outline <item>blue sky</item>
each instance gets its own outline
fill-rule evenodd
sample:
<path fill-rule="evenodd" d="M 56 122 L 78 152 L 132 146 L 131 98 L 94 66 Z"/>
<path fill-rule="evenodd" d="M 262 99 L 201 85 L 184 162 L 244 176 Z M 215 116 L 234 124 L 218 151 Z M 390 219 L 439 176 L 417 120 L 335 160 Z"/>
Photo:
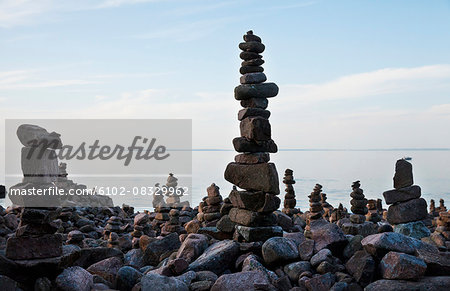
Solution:
<path fill-rule="evenodd" d="M 266 46 L 264 68 L 269 81 L 276 82 L 280 88 L 280 94 L 269 102 L 274 140 L 283 148 L 450 148 L 450 1 L 219 1 L 175 0 L 161 1 L 129 0 L 103 1 L 0 0 L 0 134 L 6 118 L 193 118 L 193 147 L 232 149 L 231 139 L 240 134 L 236 116 L 240 105 L 233 97 L 233 89 L 239 82 L 239 54 L 238 45 L 246 31 L 251 29 L 262 38 Z"/>

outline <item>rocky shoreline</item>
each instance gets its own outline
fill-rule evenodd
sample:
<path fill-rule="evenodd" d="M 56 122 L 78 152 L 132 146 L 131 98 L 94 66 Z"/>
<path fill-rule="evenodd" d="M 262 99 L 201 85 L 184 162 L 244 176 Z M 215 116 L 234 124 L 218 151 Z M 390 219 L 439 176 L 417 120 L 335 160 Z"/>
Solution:
<path fill-rule="evenodd" d="M 226 168 L 224 176 L 232 188 L 227 198 L 222 196 L 219 186 L 213 183 L 207 189 L 201 203 L 193 208 L 180 195 L 155 195 L 152 202 L 154 211 L 135 212 L 132 206 L 115 207 L 104 197 L 93 197 L 92 203 L 104 207 L 86 207 L 74 206 L 78 201 L 69 201 L 64 207 L 24 207 L 15 205 L 0 209 L 0 290 L 122 290 L 144 291 L 161 290 L 223 291 L 228 290 L 325 290 L 450 290 L 450 214 L 441 198 L 438 208 L 431 200 L 428 212 L 426 202 L 421 196 L 421 186 L 414 185 L 412 164 L 402 159 L 396 161 L 393 188 L 382 194 L 388 209 L 383 209 L 381 197 L 366 198 L 360 181 L 354 181 L 349 189 L 351 209 L 330 205 L 322 185 L 316 184 L 309 196 L 310 209 L 304 212 L 296 207 L 296 196 L 306 193 L 295 193 L 294 170 L 286 169 L 284 173 L 285 196 L 281 208 L 279 177 L 275 164 L 270 162 L 270 153 L 277 152 L 269 121 L 268 100 L 278 94 L 278 85 L 266 81 L 261 53 L 266 49 L 260 38 L 249 31 L 239 45 L 242 60 L 240 84 L 235 90 L 235 97 L 243 108 L 238 114 L 241 136 L 234 139 L 233 144 L 238 154 Z M 64 189 L 87 187 L 67 179 L 66 165 L 45 159 L 37 164 L 24 165 L 24 181 L 8 189 L 27 189 L 33 186 L 48 187 L 57 185 Z M 34 140 L 53 140 L 52 146 L 44 149 L 46 155 L 51 156 L 62 144 L 58 134 L 31 125 L 22 127 L 18 134 L 26 152 L 33 150 L 27 141 L 31 132 Z M 165 187 L 178 188 L 177 179 L 170 173 Z"/>

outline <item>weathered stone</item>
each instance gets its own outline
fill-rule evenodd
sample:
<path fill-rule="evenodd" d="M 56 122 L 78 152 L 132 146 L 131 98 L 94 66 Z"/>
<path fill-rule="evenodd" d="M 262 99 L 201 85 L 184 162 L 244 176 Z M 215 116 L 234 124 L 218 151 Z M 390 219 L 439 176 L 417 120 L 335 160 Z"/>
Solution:
<path fill-rule="evenodd" d="M 280 194 L 278 176 L 275 164 L 271 163 L 265 163 L 249 165 L 238 164 L 233 162 L 228 164 L 224 176 L 226 180 L 235 185 L 243 189 L 251 191 L 263 191 L 267 193 Z"/>
<path fill-rule="evenodd" d="M 254 35 L 252 30 L 249 31 L 244 35 L 243 36 L 244 41 L 247 42 L 261 42 L 261 38 L 259 36 L 255 35 Z"/>
<path fill-rule="evenodd" d="M 240 130 L 241 136 L 251 140 L 260 141 L 267 141 L 271 139 L 271 127 L 268 119 L 258 116 L 253 117 L 248 117 L 242 120 L 240 124 Z"/>
<path fill-rule="evenodd" d="M 267 79 L 266 75 L 264 73 L 260 72 L 255 72 L 257 73 L 252 73 L 244 74 L 244 75 L 240 77 L 240 83 L 243 84 L 255 84 L 265 82 Z"/>
<path fill-rule="evenodd" d="M 122 260 L 116 257 L 112 257 L 101 261 L 96 263 L 92 265 L 87 268 L 87 271 L 93 275 L 97 275 L 110 282 L 114 282 L 116 276 L 118 271 L 123 265 Z"/>
<path fill-rule="evenodd" d="M 261 58 L 256 58 L 252 59 L 244 60 L 241 64 L 242 67 L 249 66 L 261 66 L 265 61 Z"/>
<path fill-rule="evenodd" d="M 422 198 L 414 199 L 405 202 L 399 203 L 392 205 L 388 208 L 387 219 L 390 224 L 398 224 L 411 222 L 421 220 L 427 217 L 428 213 L 427 212 L 427 205 L 426 201 Z"/>
<path fill-rule="evenodd" d="M 232 264 L 237 257 L 239 252 L 239 244 L 233 241 L 227 240 L 223 240 L 215 243 L 207 248 L 200 257 L 190 264 L 189 270 L 198 271 L 203 271 L 208 270 L 213 272 L 217 274 L 221 274 L 225 270 Z"/>
<path fill-rule="evenodd" d="M 247 42 L 243 42 L 239 44 L 239 48 L 244 51 L 254 52 L 257 53 L 261 53 L 264 51 L 265 47 L 260 41 L 249 41 Z"/>
<path fill-rule="evenodd" d="M 172 233 L 164 237 L 152 238 L 147 246 L 144 251 L 144 263 L 152 265 L 157 265 L 163 258 L 179 248 L 181 244 L 178 237 L 178 233 Z"/>
<path fill-rule="evenodd" d="M 287 232 L 291 231 L 293 227 L 293 223 L 291 218 L 287 215 L 279 211 L 275 211 L 274 214 L 276 215 L 277 223 L 278 225 L 282 227 L 283 230 Z"/>
<path fill-rule="evenodd" d="M 18 291 L 23 290 L 19 288 L 19 284 L 17 282 L 10 278 L 6 276 L 2 275 L 0 275 L 0 286 L 2 289 L 0 290 L 9 291 Z"/>
<path fill-rule="evenodd" d="M 266 213 L 270 213 L 274 211 L 279 207 L 281 200 L 276 196 L 272 194 L 267 194 L 261 191 L 255 192 L 242 191 L 232 190 L 229 197 L 234 207 L 245 209 L 252 211 Z"/>
<path fill-rule="evenodd" d="M 123 258 L 123 253 L 119 250 L 114 248 L 100 247 L 95 247 L 91 248 L 85 248 L 81 249 L 79 258 L 72 264 L 80 267 L 86 268 L 93 264 L 108 258 L 113 257 Z"/>
<path fill-rule="evenodd" d="M 356 281 L 364 287 L 369 284 L 373 280 L 376 270 L 376 263 L 370 254 L 363 250 L 360 250 L 355 253 L 347 262 L 345 266 L 348 272 L 353 276 Z"/>
<path fill-rule="evenodd" d="M 198 281 L 191 283 L 191 285 L 189 287 L 191 291 L 209 291 L 212 286 L 215 283 L 207 280 L 205 281 Z"/>
<path fill-rule="evenodd" d="M 264 241 L 272 237 L 278 236 L 282 236 L 283 232 L 282 228 L 278 226 L 258 227 L 250 227 L 238 225 L 236 225 L 236 229 L 237 233 L 243 237 L 247 242 Z"/>
<path fill-rule="evenodd" d="M 253 108 L 249 107 L 251 108 L 247 108 L 241 109 L 238 113 L 238 120 L 242 121 L 244 119 L 248 117 L 253 117 L 257 116 L 268 119 L 270 116 L 270 111 L 258 108 Z"/>
<path fill-rule="evenodd" d="M 65 269 L 55 280 L 56 285 L 60 290 L 75 291 L 90 291 L 93 284 L 93 276 L 87 271 L 80 267 L 76 266 Z"/>
<path fill-rule="evenodd" d="M 146 273 L 141 279 L 141 291 L 157 291 L 155 290 L 162 291 L 188 291 L 189 289 L 187 285 L 183 281 L 179 280 L 174 277 L 168 277 L 153 273 Z"/>
<path fill-rule="evenodd" d="M 380 263 L 380 268 L 381 274 L 384 279 L 395 279 L 416 280 L 425 274 L 427 266 L 423 260 L 414 256 L 402 253 L 394 252 L 388 252 L 383 258 Z"/>
<path fill-rule="evenodd" d="M 265 262 L 269 264 L 273 264 L 282 262 L 286 262 L 297 259 L 299 256 L 298 250 L 296 244 L 292 240 L 282 237 L 272 237 L 265 242 L 262 247 L 262 254 Z"/>
<path fill-rule="evenodd" d="M 249 99 L 241 100 L 240 103 L 241 106 L 245 108 L 255 108 L 266 109 L 268 106 L 268 99 L 266 98 L 251 98 Z"/>
<path fill-rule="evenodd" d="M 208 246 L 208 239 L 205 235 L 199 234 L 189 234 L 183 242 L 178 250 L 176 257 L 185 259 L 188 263 L 192 262 L 200 256 Z"/>
<path fill-rule="evenodd" d="M 132 249 L 125 254 L 124 259 L 124 264 L 127 265 L 131 266 L 135 268 L 140 268 L 144 266 L 143 254 L 142 250 L 138 248 L 139 249 Z"/>
<path fill-rule="evenodd" d="M 218 277 L 214 272 L 208 271 L 198 271 L 200 272 L 196 272 L 196 277 L 194 278 L 198 281 L 210 281 L 214 283 L 218 278 Z"/>
<path fill-rule="evenodd" d="M 394 226 L 394 232 L 403 234 L 417 239 L 421 239 L 421 238 L 430 236 L 431 232 L 430 231 L 424 224 L 422 221 L 417 221 L 415 222 L 411 222 L 404 224 L 398 224 Z"/>
<path fill-rule="evenodd" d="M 321 263 L 325 261 L 330 262 L 330 264 L 333 260 L 333 257 L 331 251 L 328 249 L 322 249 L 313 256 L 310 261 L 312 266 L 315 268 Z"/>
<path fill-rule="evenodd" d="M 123 266 L 125 267 L 120 268 L 118 272 L 117 273 L 117 289 L 121 290 L 122 291 L 131 290 L 136 283 L 141 280 L 142 274 L 142 273 L 135 269 L 135 268 L 127 266 Z"/>
<path fill-rule="evenodd" d="M 240 58 L 245 61 L 252 61 L 257 59 L 261 59 L 263 57 L 257 53 L 248 51 L 244 51 L 240 53 Z"/>
<path fill-rule="evenodd" d="M 305 280 L 305 285 L 308 290 L 311 291 L 328 291 L 334 285 L 335 281 L 335 275 L 331 273 L 326 273 L 326 274 L 314 277 L 306 281 Z"/>
<path fill-rule="evenodd" d="M 299 251 L 299 255 L 302 261 L 309 261 L 312 257 L 314 253 L 314 244 L 315 244 L 314 240 L 310 239 L 306 239 L 304 242 L 300 243 L 299 248 L 298 246 Z"/>
<path fill-rule="evenodd" d="M 274 288 L 271 284 L 266 274 L 262 272 L 258 271 L 251 271 L 247 272 L 240 272 L 232 274 L 226 274 L 219 277 L 212 287 L 210 291 L 218 291 L 241 290 L 256 290 L 256 286 L 263 286 L 269 288 Z M 265 290 L 271 290 L 267 289 Z"/>
<path fill-rule="evenodd" d="M 300 275 L 301 274 L 306 271 L 312 271 L 311 265 L 309 262 L 305 261 L 301 261 L 299 262 L 295 262 L 284 266 L 284 271 L 288 276 L 290 280 L 294 283 L 298 282 Z"/>
<path fill-rule="evenodd" d="M 39 146 L 43 148 L 56 149 L 61 149 L 62 143 L 60 138 L 60 134 L 53 132 L 49 133 L 46 129 L 36 125 L 27 124 L 23 124 L 18 127 L 17 131 L 17 135 L 20 142 L 26 147 L 35 147 Z"/>
<path fill-rule="evenodd" d="M 240 73 L 244 75 L 245 74 L 252 73 L 263 72 L 264 70 L 264 68 L 259 66 L 244 66 L 240 67 Z"/>
<path fill-rule="evenodd" d="M 276 224 L 276 218 L 273 213 L 267 214 L 263 214 L 244 209 L 236 208 L 230 209 L 229 216 L 230 220 L 241 225 L 248 226 L 271 226 Z"/>
<path fill-rule="evenodd" d="M 422 197 L 421 196 L 421 190 L 420 186 L 415 185 L 407 187 L 398 189 L 397 189 L 386 191 L 383 194 L 385 200 L 387 205 L 393 204 L 399 202 L 403 202 Z"/>
<path fill-rule="evenodd" d="M 427 265 L 427 269 L 426 271 L 427 275 L 446 275 L 450 274 L 450 252 L 438 252 L 421 249 L 417 249 L 415 253 L 416 256 L 424 261 Z"/>
<path fill-rule="evenodd" d="M 278 149 L 277 146 L 273 140 L 263 141 L 258 141 L 258 142 L 241 137 L 238 137 L 233 139 L 233 143 L 234 147 L 237 152 L 246 152 L 250 153 L 263 152 L 276 153 Z"/>
<path fill-rule="evenodd" d="M 348 237 L 347 235 L 348 243 L 344 249 L 343 254 L 344 258 L 348 259 L 352 257 L 355 253 L 355 252 L 363 249 L 361 242 L 363 238 L 363 236 L 361 235 L 356 235 Z"/>
<path fill-rule="evenodd" d="M 6 249 L 6 257 L 17 260 L 21 260 L 43 258 L 48 258 L 60 256 L 62 255 L 62 240 L 60 234 L 49 234 L 36 237 L 27 236 L 15 237 L 11 237 L 7 240 Z"/>
<path fill-rule="evenodd" d="M 425 277 L 416 282 L 412 281 L 398 280 L 388 280 L 384 279 L 376 281 L 367 286 L 364 290 L 367 291 L 377 291 L 381 290 L 386 291 L 408 291 L 415 290 L 419 291 L 423 290 L 432 291 L 450 290 L 450 276 L 437 276 L 435 277 Z"/>
<path fill-rule="evenodd" d="M 242 264 L 242 272 L 253 271 L 259 271 L 265 273 L 272 281 L 278 278 L 278 276 L 273 272 L 264 267 L 262 263 L 260 262 L 260 258 L 255 255 L 251 254 L 249 254 L 244 260 Z"/>
<path fill-rule="evenodd" d="M 394 189 L 398 189 L 411 186 L 413 185 L 413 181 L 412 164 L 407 161 L 403 159 L 399 159 L 401 160 L 397 160 L 395 168 L 395 174 L 393 179 L 394 181 Z"/>
<path fill-rule="evenodd" d="M 236 223 L 231 220 L 229 216 L 230 215 L 224 215 L 217 223 L 216 225 L 217 229 L 223 232 L 228 232 L 230 233 L 234 231 Z"/>
<path fill-rule="evenodd" d="M 240 154 L 235 156 L 235 162 L 241 164 L 250 164 L 265 163 L 269 162 L 270 158 L 268 153 L 249 153 L 245 154 Z"/>
<path fill-rule="evenodd" d="M 315 250 L 318 251 L 324 248 L 330 249 L 332 252 L 337 253 L 342 252 L 343 249 L 348 242 L 344 234 L 340 228 L 335 224 L 326 222 L 325 220 L 315 220 L 310 223 L 310 229 L 311 237 L 315 242 Z"/>
<path fill-rule="evenodd" d="M 279 89 L 277 84 L 268 82 L 270 83 L 252 84 L 243 84 L 236 87 L 234 91 L 236 100 L 245 100 L 253 98 L 264 98 L 275 97 L 278 93 Z"/>

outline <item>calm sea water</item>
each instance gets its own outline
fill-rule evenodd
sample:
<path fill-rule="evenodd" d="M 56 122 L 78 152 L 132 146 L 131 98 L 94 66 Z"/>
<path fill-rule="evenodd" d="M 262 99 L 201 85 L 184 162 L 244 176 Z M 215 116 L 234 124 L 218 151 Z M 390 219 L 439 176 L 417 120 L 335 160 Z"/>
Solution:
<path fill-rule="evenodd" d="M 406 151 L 281 151 L 271 156 L 271 160 L 276 164 L 281 182 L 285 168 L 291 168 L 294 172 L 297 206 L 303 211 L 308 209 L 308 196 L 317 182 L 323 186 L 323 192 L 327 193 L 328 202 L 335 207 L 340 203 L 349 208 L 351 185 L 353 181 L 360 180 L 365 194 L 368 199 L 382 198 L 382 192 L 392 188 L 392 180 L 396 160 L 405 156 L 411 156 L 413 167 L 415 184 L 420 185 L 422 189 L 422 197 L 428 201 L 433 198 L 437 201 L 442 197 L 450 203 L 450 151 L 422 150 Z M 223 178 L 223 173 L 227 164 L 234 160 L 235 152 L 231 151 L 193 151 L 193 170 L 191 194 L 191 205 L 196 206 L 206 194 L 206 188 L 213 182 L 220 187 L 221 194 L 226 198 L 233 186 Z M 113 196 L 115 205 L 120 205 L 124 203 L 135 205 L 137 210 L 151 209 L 151 199 L 147 196 L 139 196 L 127 195 L 123 197 Z M 151 186 L 155 184 L 144 177 L 126 178 L 114 178 L 115 183 L 129 187 L 146 185 Z M 75 182 L 85 184 L 92 188 L 93 179 L 82 177 L 71 177 Z M 189 185 L 187 177 L 180 176 L 178 186 Z M 160 183 L 164 185 L 166 177 L 160 176 Z M 2 200 L 0 204 L 4 206 L 8 205 L 9 201 Z M 282 194 L 280 198 L 284 195 L 284 185 L 280 184 Z"/>

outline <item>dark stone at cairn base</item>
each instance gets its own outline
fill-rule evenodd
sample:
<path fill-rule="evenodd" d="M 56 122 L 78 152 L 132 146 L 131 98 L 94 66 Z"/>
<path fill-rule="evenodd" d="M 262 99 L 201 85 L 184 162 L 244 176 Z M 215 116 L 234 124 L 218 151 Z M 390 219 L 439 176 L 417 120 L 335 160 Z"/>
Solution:
<path fill-rule="evenodd" d="M 265 49 L 265 45 L 260 42 L 252 41 L 248 41 L 250 42 L 243 42 L 239 44 L 239 48 L 244 51 L 252 52 L 257 53 L 262 53 Z"/>
<path fill-rule="evenodd" d="M 62 255 L 62 240 L 60 235 L 56 234 L 50 234 L 37 237 L 26 236 L 18 237 L 11 237 L 7 240 L 6 249 L 6 257 L 10 259 L 21 260 L 56 257 Z"/>
<path fill-rule="evenodd" d="M 268 106 L 268 99 L 266 98 L 250 98 L 252 99 L 241 100 L 240 105 L 245 108 L 257 108 L 266 109 Z"/>
<path fill-rule="evenodd" d="M 271 139 L 271 126 L 268 119 L 261 117 L 255 116 L 257 117 L 248 117 L 242 120 L 240 124 L 240 130 L 241 136 L 246 138 L 250 140 L 263 141 L 267 141 Z"/>
<path fill-rule="evenodd" d="M 413 185 L 413 181 L 412 164 L 405 160 L 401 159 L 396 162 L 395 173 L 393 180 L 394 180 L 394 189 L 398 189 L 411 186 Z"/>
<path fill-rule="evenodd" d="M 279 88 L 275 83 L 263 83 L 259 84 L 245 84 L 237 86 L 234 91 L 236 100 L 246 100 L 252 98 L 265 98 L 274 97 L 278 94 Z"/>
<path fill-rule="evenodd" d="M 254 212 L 249 210 L 236 208 L 232 208 L 229 213 L 230 220 L 241 225 L 248 226 L 271 226 L 276 225 L 277 221 L 277 217 L 273 213 L 265 214 Z"/>
<path fill-rule="evenodd" d="M 247 117 L 254 116 L 260 116 L 267 119 L 270 117 L 270 111 L 258 108 L 243 108 L 245 109 L 241 109 L 238 113 L 238 120 L 240 120 L 240 121 Z"/>
<path fill-rule="evenodd" d="M 5 198 L 6 194 L 6 189 L 4 185 L 0 185 L 0 199 L 1 199 Z"/>
<path fill-rule="evenodd" d="M 418 185 L 413 185 L 413 186 L 397 189 L 386 191 L 383 194 L 386 204 L 390 205 L 399 202 L 403 202 L 421 197 L 421 189 Z"/>
<path fill-rule="evenodd" d="M 262 152 L 260 153 L 254 153 L 240 154 L 235 156 L 235 162 L 241 164 L 250 164 L 265 163 L 269 162 L 270 158 L 269 154 L 267 153 Z"/>
<path fill-rule="evenodd" d="M 252 73 L 263 72 L 264 70 L 264 68 L 259 66 L 242 66 L 239 71 L 243 75 L 248 73 Z"/>
<path fill-rule="evenodd" d="M 428 213 L 427 212 L 427 203 L 423 198 L 419 198 L 399 203 L 389 206 L 387 214 L 387 219 L 390 224 L 399 224 L 422 220 L 427 217 Z"/>
<path fill-rule="evenodd" d="M 276 236 L 283 236 L 283 231 L 281 227 L 280 226 L 258 227 L 250 227 L 237 225 L 236 228 L 237 233 L 242 236 L 245 240 L 249 242 L 260 241 L 265 241 L 270 238 Z"/>
<path fill-rule="evenodd" d="M 274 163 L 265 163 L 249 165 L 235 163 L 233 162 L 228 164 L 224 174 L 225 179 L 234 185 L 238 186 L 240 188 L 245 189 L 251 191 L 262 191 L 267 193 L 280 194 L 279 185 L 278 174 Z"/>
<path fill-rule="evenodd" d="M 236 151 L 239 152 L 254 153 L 259 152 L 263 152 L 276 153 L 278 150 L 277 146 L 273 140 L 254 142 L 256 141 L 247 140 L 246 138 L 242 137 L 238 137 L 233 139 L 233 145 Z"/>
<path fill-rule="evenodd" d="M 229 197 L 234 207 L 241 208 L 249 210 L 258 212 L 269 213 L 274 211 L 278 209 L 281 201 L 278 197 L 272 194 L 267 194 L 261 191 L 254 192 L 240 191 L 234 190 L 230 193 Z"/>
<path fill-rule="evenodd" d="M 253 84 L 262 83 L 266 81 L 267 79 L 266 75 L 264 73 L 260 72 L 255 72 L 257 73 L 252 73 L 244 74 L 244 75 L 240 77 L 240 83 L 243 84 Z"/>

